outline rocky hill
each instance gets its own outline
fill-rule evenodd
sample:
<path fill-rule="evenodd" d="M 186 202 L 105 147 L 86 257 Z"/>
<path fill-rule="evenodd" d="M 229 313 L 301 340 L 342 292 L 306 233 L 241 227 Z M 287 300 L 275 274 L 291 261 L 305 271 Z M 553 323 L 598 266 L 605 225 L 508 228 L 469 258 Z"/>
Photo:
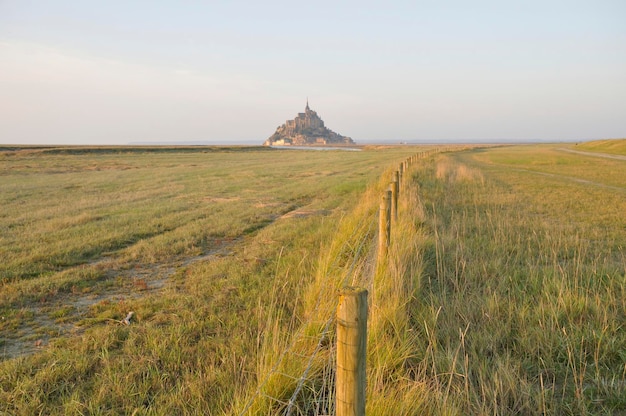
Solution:
<path fill-rule="evenodd" d="M 306 107 L 304 113 L 299 113 L 295 119 L 286 121 L 283 125 L 279 126 L 274 134 L 267 139 L 264 143 L 265 147 L 274 145 L 278 146 L 301 145 L 326 145 L 330 144 L 339 145 L 350 145 L 355 143 L 351 138 L 340 135 L 325 127 L 323 120 L 318 115 L 315 111 L 311 110 L 307 101 Z"/>

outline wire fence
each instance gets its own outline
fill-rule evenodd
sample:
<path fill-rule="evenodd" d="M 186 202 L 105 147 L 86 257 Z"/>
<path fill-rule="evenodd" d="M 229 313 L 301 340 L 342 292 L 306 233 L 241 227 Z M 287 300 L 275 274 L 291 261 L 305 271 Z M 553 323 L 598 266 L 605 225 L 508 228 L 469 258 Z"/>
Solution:
<path fill-rule="evenodd" d="M 281 353 L 271 369 L 264 377 L 259 386 L 238 415 L 242 416 L 264 414 L 294 416 L 322 416 L 335 414 L 335 380 L 336 358 L 335 314 L 336 302 L 325 302 L 342 287 L 358 285 L 371 291 L 376 261 L 376 238 L 379 219 L 375 210 L 362 217 L 334 256 L 327 273 L 332 273 L 341 270 L 341 278 L 337 279 L 328 275 L 324 278 L 313 308 L 318 313 L 299 327 L 288 346 Z M 433 151 L 419 153 L 400 165 L 400 170 L 404 171 L 412 161 L 446 150 L 440 148 Z M 346 264 L 349 258 L 349 266 L 341 268 L 339 264 Z"/>
<path fill-rule="evenodd" d="M 340 263 L 350 259 L 349 266 L 345 268 L 340 279 L 324 278 L 313 310 L 318 311 L 316 320 L 311 320 L 302 324 L 288 346 L 279 356 L 269 373 L 265 375 L 255 393 L 249 400 L 240 415 L 264 414 L 297 415 L 327 415 L 334 414 L 334 394 L 336 358 L 335 331 L 335 308 L 323 305 L 330 294 L 335 294 L 342 286 L 358 284 L 362 285 L 372 281 L 370 277 L 359 273 L 365 264 L 372 261 L 372 247 L 375 241 L 377 218 L 370 216 L 361 220 L 354 229 L 352 235 L 343 244 L 334 257 L 328 271 L 336 271 Z M 291 385 L 293 389 L 292 393 L 276 390 L 276 385 Z M 305 363 L 303 368 L 293 363 Z"/>

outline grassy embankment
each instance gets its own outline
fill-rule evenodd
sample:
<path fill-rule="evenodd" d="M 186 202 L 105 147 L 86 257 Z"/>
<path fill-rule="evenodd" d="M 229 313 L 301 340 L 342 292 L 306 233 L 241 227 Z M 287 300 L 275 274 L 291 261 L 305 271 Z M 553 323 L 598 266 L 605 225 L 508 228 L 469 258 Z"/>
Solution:
<path fill-rule="evenodd" d="M 626 139 L 614 139 L 610 140 L 600 140 L 587 142 L 579 144 L 573 148 L 579 150 L 619 155 L 626 156 Z"/>
<path fill-rule="evenodd" d="M 0 277 L 0 338 L 4 361 L 0 363 L 0 411 L 15 414 L 127 414 L 136 413 L 179 414 L 199 411 L 212 414 L 228 412 L 244 400 L 263 376 L 264 363 L 272 361 L 273 347 L 280 344 L 305 318 L 304 293 L 315 277 L 322 251 L 331 245 L 341 219 L 350 216 L 366 188 L 376 182 L 385 168 L 413 152 L 404 148 L 357 152 L 274 151 L 266 149 L 195 149 L 151 151 L 147 149 L 98 149 L 94 151 L 42 149 L 9 150 L 1 154 Z M 135 312 L 133 325 L 123 326 L 118 322 L 131 310 Z"/>

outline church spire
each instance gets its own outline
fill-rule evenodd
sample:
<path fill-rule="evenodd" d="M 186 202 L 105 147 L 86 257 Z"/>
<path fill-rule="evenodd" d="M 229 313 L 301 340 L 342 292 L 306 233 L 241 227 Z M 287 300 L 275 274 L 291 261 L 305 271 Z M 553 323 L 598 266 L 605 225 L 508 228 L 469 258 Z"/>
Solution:
<path fill-rule="evenodd" d="M 306 105 L 305 111 L 310 111 L 308 100 L 308 98 L 307 96 Z"/>

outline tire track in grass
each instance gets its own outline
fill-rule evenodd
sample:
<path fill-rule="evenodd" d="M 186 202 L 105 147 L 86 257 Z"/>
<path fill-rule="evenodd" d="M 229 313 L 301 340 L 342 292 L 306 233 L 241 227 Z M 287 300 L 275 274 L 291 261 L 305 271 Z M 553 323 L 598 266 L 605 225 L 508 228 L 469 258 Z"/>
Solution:
<path fill-rule="evenodd" d="M 591 181 L 584 179 L 569 176 L 537 171 L 533 170 L 517 168 L 514 168 L 510 171 L 529 173 L 549 177 L 566 180 L 582 184 L 587 185 L 595 186 L 600 188 L 613 190 L 626 193 L 626 188 L 618 187 L 601 183 Z"/>
<path fill-rule="evenodd" d="M 73 267 L 98 267 L 107 269 L 99 293 L 82 292 L 77 288 L 68 293 L 55 293 L 39 303 L 33 302 L 23 306 L 24 314 L 29 317 L 23 321 L 14 335 L 0 337 L 0 360 L 8 359 L 31 354 L 46 347 L 52 339 L 63 337 L 80 335 L 89 325 L 82 325 L 78 322 L 89 317 L 91 306 L 103 303 L 120 303 L 144 298 L 163 289 L 172 276 L 194 264 L 230 254 L 233 246 L 244 241 L 245 236 L 257 232 L 278 220 L 307 217 L 313 215 L 329 215 L 331 210 L 316 210 L 294 205 L 289 207 L 282 213 L 248 228 L 238 237 L 215 240 L 213 247 L 199 255 L 190 257 L 176 257 L 165 263 L 147 264 L 117 264 L 114 257 L 106 256 L 86 264 Z M 111 282 L 122 279 L 122 285 L 111 286 Z M 106 322 L 94 318 L 93 325 Z"/>
<path fill-rule="evenodd" d="M 603 158 L 608 159 L 612 159 L 626 161 L 626 156 L 612 154 L 588 152 L 565 148 L 558 148 L 554 150 L 572 153 L 586 156 Z"/>

